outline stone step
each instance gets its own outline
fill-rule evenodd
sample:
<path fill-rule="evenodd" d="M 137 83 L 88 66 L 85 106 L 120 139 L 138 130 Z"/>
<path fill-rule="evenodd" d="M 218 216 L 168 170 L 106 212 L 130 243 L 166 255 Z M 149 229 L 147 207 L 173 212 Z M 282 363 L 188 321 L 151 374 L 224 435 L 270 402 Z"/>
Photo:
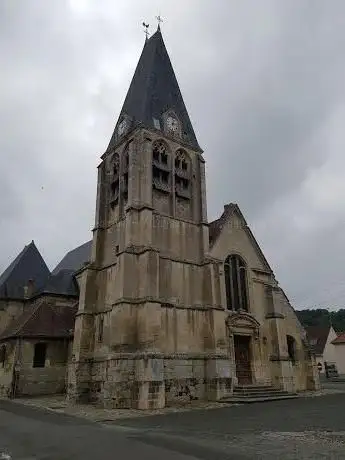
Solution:
<path fill-rule="evenodd" d="M 235 388 L 238 389 L 259 389 L 272 388 L 276 388 L 272 386 L 274 385 L 268 384 L 250 384 L 246 385 L 236 385 Z"/>
<path fill-rule="evenodd" d="M 297 394 L 287 394 L 285 395 L 266 396 L 256 397 L 232 397 L 221 399 L 220 403 L 221 402 L 223 403 L 236 404 L 234 403 L 240 404 L 244 404 L 255 403 L 272 401 L 281 400 L 291 399 L 295 399 L 299 397 Z"/>
<path fill-rule="evenodd" d="M 271 386 L 267 386 L 263 387 L 234 387 L 234 392 L 241 393 L 254 393 L 252 392 L 258 393 L 262 392 L 260 393 L 275 391 L 282 391 L 281 389 Z"/>
<path fill-rule="evenodd" d="M 266 390 L 276 389 L 276 387 L 270 386 L 262 386 L 256 385 L 258 386 L 235 386 L 234 389 L 241 391 L 263 390 L 263 391 Z"/>
<path fill-rule="evenodd" d="M 265 391 L 260 391 L 242 392 L 234 391 L 233 394 L 234 397 L 267 397 L 281 395 L 288 395 L 290 394 L 286 391 L 272 390 L 269 390 Z"/>

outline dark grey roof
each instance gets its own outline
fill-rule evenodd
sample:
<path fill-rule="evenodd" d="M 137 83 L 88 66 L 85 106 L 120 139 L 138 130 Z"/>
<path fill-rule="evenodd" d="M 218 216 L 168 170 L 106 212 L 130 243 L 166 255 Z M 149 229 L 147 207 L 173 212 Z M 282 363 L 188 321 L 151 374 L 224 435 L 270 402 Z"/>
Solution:
<path fill-rule="evenodd" d="M 183 140 L 187 144 L 196 149 L 200 150 L 188 113 L 185 106 L 171 62 L 164 43 L 160 29 L 151 37 L 146 41 L 126 97 L 119 118 L 117 125 L 125 114 L 132 120 L 132 128 L 140 124 L 148 128 L 156 129 L 153 119 L 160 120 L 160 126 L 163 126 L 162 115 L 169 110 L 173 110 L 178 117 L 182 125 Z M 111 149 L 116 145 L 118 140 L 116 128 L 115 129 L 107 150 Z"/>
<path fill-rule="evenodd" d="M 76 282 L 74 276 L 74 270 L 69 270 L 63 269 L 58 271 L 58 273 L 51 275 L 48 279 L 46 283 L 41 290 L 34 294 L 56 294 L 70 296 L 78 296 L 79 290 Z"/>
<path fill-rule="evenodd" d="M 3 341 L 16 337 L 37 338 L 70 339 L 73 335 L 75 316 L 78 308 L 77 305 L 71 306 L 55 306 L 45 302 L 34 306 L 31 305 L 26 307 L 21 315 L 13 320 L 0 335 L 0 340 Z"/>
<path fill-rule="evenodd" d="M 51 274 L 55 275 L 61 270 L 69 270 L 74 272 L 80 269 L 85 263 L 90 261 L 92 244 L 92 240 L 91 240 L 76 248 L 68 252 L 64 257 L 53 270 Z"/>
<path fill-rule="evenodd" d="M 24 287 L 30 279 L 33 281 L 35 290 L 42 288 L 50 275 L 50 271 L 33 241 L 28 245 L 26 246 L 2 274 L 0 277 L 0 298 L 13 298 L 20 299 L 24 298 Z"/>

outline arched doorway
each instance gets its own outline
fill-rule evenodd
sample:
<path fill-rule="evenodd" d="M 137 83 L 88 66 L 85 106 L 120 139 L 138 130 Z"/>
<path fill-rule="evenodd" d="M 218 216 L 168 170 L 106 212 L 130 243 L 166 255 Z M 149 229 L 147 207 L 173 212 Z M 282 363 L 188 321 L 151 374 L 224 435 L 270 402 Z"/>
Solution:
<path fill-rule="evenodd" d="M 234 335 L 234 344 L 235 358 L 236 374 L 238 382 L 238 385 L 247 385 L 253 383 L 252 360 L 252 352 L 251 335 Z"/>
<path fill-rule="evenodd" d="M 257 353 L 259 330 L 260 325 L 256 319 L 253 316 L 246 312 L 236 312 L 229 315 L 226 321 L 229 335 L 230 352 L 233 357 L 236 374 L 237 384 L 240 385 L 249 385 L 255 382 L 255 370 L 254 366 Z"/>

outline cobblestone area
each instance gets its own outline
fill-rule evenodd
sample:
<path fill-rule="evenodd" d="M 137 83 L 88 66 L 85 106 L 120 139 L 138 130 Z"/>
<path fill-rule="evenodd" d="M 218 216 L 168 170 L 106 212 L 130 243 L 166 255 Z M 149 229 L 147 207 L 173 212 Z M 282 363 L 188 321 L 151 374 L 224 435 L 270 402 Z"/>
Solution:
<path fill-rule="evenodd" d="M 234 404 L 214 402 L 196 401 L 177 406 L 160 409 L 145 410 L 127 409 L 104 409 L 94 405 L 78 404 L 71 404 L 67 402 L 64 395 L 57 396 L 25 398 L 17 399 L 13 401 L 15 403 L 47 410 L 57 413 L 61 413 L 85 419 L 93 422 L 108 423 L 123 419 L 132 419 L 160 415 L 187 412 L 201 410 L 207 410 L 225 408 L 240 405 L 235 403 Z M 304 392 L 299 395 L 302 398 L 311 398 L 334 394 L 345 393 L 345 384 L 331 384 L 324 388 L 318 392 Z"/>
<path fill-rule="evenodd" d="M 179 406 L 169 407 L 162 409 L 145 410 L 125 409 L 103 409 L 96 406 L 79 404 L 75 405 L 67 403 L 65 396 L 54 396 L 52 397 L 38 397 L 25 399 L 21 398 L 13 401 L 17 404 L 21 404 L 45 409 L 59 413 L 63 413 L 74 416 L 85 418 L 91 421 L 100 422 L 109 422 L 121 419 L 143 417 L 147 416 L 160 415 L 178 412 L 184 412 L 197 410 L 218 409 L 225 406 L 229 408 L 229 404 L 210 402 L 194 402 Z"/>

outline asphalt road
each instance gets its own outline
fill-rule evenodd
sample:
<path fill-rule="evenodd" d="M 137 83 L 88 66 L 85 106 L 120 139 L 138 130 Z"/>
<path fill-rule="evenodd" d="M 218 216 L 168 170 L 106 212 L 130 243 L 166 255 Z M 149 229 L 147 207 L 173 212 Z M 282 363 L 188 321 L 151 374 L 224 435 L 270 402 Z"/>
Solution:
<path fill-rule="evenodd" d="M 295 459 L 307 459 L 311 460 L 324 459 L 345 459 L 345 393 L 312 398 L 305 398 L 244 405 L 208 411 L 198 411 L 120 421 L 116 424 L 138 430 L 132 434 L 133 438 L 152 445 L 161 446 L 180 452 L 193 455 L 202 460 L 241 459 Z"/>
<path fill-rule="evenodd" d="M 138 457 L 142 460 L 149 459 L 179 460 L 272 459 L 345 459 L 345 393 L 319 397 L 261 403 L 210 410 L 203 410 L 124 420 L 105 425 L 101 425 L 60 414 L 49 413 L 10 402 L 0 402 L 0 451 L 10 454 L 13 460 L 49 460 L 130 459 Z"/>
<path fill-rule="evenodd" d="M 61 414 L 50 413 L 8 401 L 0 401 L 0 459 L 17 460 L 112 460 L 130 460 L 138 458 L 144 460 L 193 460 L 193 457 L 145 444 L 130 438 L 127 431 L 119 430 L 110 427 L 104 426 Z"/>

